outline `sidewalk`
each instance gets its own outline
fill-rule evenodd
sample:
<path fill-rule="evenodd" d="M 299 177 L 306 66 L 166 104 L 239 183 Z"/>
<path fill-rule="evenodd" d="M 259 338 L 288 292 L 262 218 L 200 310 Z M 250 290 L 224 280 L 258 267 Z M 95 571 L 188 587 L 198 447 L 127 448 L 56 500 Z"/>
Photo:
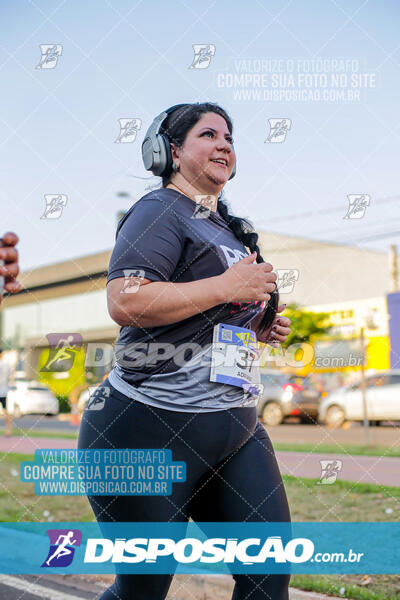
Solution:
<path fill-rule="evenodd" d="M 3 436 L 0 437 L 0 452 L 4 452 L 26 454 L 34 454 L 35 450 L 40 449 L 73 449 L 77 447 L 77 440 L 64 438 L 55 438 L 16 436 L 8 437 Z"/>
<path fill-rule="evenodd" d="M 387 486 L 396 487 L 400 487 L 400 458 L 392 457 L 367 456 L 343 454 L 318 454 L 314 453 L 310 454 L 303 452 L 276 451 L 276 455 L 281 473 L 297 477 L 314 478 L 320 479 L 321 475 L 321 469 L 320 460 L 328 460 L 333 463 L 336 459 L 342 461 L 342 466 L 337 476 L 337 480 L 343 480 Z"/>

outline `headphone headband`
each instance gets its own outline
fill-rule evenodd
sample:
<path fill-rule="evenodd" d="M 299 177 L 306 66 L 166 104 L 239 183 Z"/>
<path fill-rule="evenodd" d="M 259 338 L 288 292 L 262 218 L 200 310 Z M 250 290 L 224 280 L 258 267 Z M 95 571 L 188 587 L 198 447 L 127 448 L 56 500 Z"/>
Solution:
<path fill-rule="evenodd" d="M 147 131 L 142 144 L 142 157 L 146 170 L 152 171 L 153 175 L 162 176 L 171 172 L 172 164 L 172 158 L 169 139 L 165 134 L 160 134 L 159 131 L 162 124 L 170 113 L 181 107 L 190 106 L 190 104 L 176 104 L 160 113 L 153 121 Z M 236 173 L 236 161 L 233 170 L 229 179 L 232 179 Z"/>

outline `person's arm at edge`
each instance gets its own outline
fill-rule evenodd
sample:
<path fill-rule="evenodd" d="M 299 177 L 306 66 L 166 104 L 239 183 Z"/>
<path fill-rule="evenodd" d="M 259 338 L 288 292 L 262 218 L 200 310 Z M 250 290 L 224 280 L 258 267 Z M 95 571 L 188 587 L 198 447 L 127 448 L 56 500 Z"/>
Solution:
<path fill-rule="evenodd" d="M 18 255 L 18 251 L 13 247 L 18 243 L 19 239 L 15 233 L 11 232 L 7 232 L 1 240 L 0 247 L 0 261 L 4 261 L 5 264 L 0 267 L 0 276 L 4 277 L 5 282 L 4 285 L 4 291 L 10 293 L 16 293 L 22 289 L 21 283 L 16 280 L 16 278 L 19 272 Z M 2 300 L 2 294 L 0 290 L 0 305 Z"/>

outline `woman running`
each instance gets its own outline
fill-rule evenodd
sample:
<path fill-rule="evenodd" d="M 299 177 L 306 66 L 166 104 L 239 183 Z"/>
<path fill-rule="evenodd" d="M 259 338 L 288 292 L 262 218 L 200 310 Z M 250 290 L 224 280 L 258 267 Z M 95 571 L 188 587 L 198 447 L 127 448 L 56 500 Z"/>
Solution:
<path fill-rule="evenodd" d="M 121 328 L 116 348 L 116 362 L 107 379 L 97 388 L 96 395 L 107 388 L 104 402 L 84 411 L 78 445 L 79 449 L 130 448 L 171 449 L 173 460 L 186 462 L 186 482 L 174 483 L 171 496 L 90 496 L 89 501 L 98 522 L 187 522 L 190 518 L 199 522 L 290 522 L 289 507 L 271 441 L 257 417 L 257 387 L 236 382 L 252 368 L 252 353 L 246 354 L 240 364 L 217 367 L 212 346 L 215 332 L 229 338 L 232 326 L 245 329 L 243 334 L 269 343 L 284 341 L 289 333 L 290 319 L 277 315 L 285 308 L 279 304 L 272 264 L 264 262 L 257 245 L 258 236 L 248 221 L 232 216 L 221 196 L 225 183 L 236 173 L 231 120 L 223 109 L 213 102 L 173 106 L 155 119 L 144 141 L 142 151 L 146 168 L 162 178 L 162 187 L 145 195 L 135 203 L 119 223 L 108 273 L 107 296 L 110 316 Z M 160 600 L 166 598 L 173 575 L 118 574 L 112 586 L 101 595 L 101 600 Z M 233 575 L 235 582 L 233 600 L 288 600 L 289 575 L 242 575 Z M 222 375 L 234 384 L 221 383 Z"/>

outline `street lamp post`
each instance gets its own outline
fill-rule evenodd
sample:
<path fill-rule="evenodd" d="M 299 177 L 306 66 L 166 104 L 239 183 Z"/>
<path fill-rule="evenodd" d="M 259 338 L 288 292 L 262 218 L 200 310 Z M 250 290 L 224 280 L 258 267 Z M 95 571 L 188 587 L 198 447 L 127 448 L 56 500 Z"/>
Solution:
<path fill-rule="evenodd" d="M 361 365 L 361 389 L 363 408 L 363 420 L 366 442 L 367 447 L 369 444 L 369 424 L 367 407 L 366 390 L 365 367 L 365 361 L 366 357 L 365 346 L 364 327 L 361 327 L 360 337 L 361 349 L 361 358 L 362 356 Z"/>

